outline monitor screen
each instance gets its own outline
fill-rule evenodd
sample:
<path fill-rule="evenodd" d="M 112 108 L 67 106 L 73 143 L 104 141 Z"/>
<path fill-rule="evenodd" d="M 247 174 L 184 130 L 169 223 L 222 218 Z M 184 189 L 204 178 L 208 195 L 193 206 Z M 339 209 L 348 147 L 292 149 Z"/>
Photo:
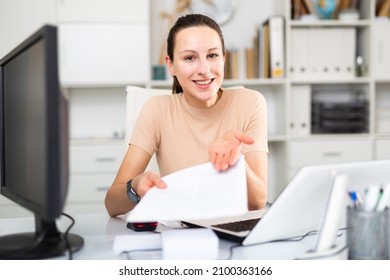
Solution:
<path fill-rule="evenodd" d="M 65 236 L 58 231 L 55 222 L 61 215 L 65 204 L 68 185 L 68 119 L 67 102 L 60 90 L 58 77 L 57 38 L 57 27 L 45 25 L 4 57 L 0 61 L 0 69 L 1 141 L 1 194 L 33 213 L 35 217 L 35 232 L 29 233 L 17 233 L 6 236 L 0 236 L 0 258 L 11 259 L 31 259 L 52 257 L 66 253 L 70 246 L 80 248 L 83 243 L 82 238 L 74 235 Z"/>

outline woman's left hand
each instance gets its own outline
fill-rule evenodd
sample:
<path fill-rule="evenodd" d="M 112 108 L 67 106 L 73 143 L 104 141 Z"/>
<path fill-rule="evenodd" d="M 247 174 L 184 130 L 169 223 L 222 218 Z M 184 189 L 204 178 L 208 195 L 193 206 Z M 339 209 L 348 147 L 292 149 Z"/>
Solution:
<path fill-rule="evenodd" d="M 253 138 L 249 136 L 239 132 L 235 131 L 229 131 L 224 135 L 214 141 L 211 145 L 209 149 L 209 155 L 211 163 L 213 163 L 216 169 L 220 171 L 224 171 L 235 164 L 239 158 L 241 151 L 242 143 L 247 144 L 253 144 L 254 142 Z"/>

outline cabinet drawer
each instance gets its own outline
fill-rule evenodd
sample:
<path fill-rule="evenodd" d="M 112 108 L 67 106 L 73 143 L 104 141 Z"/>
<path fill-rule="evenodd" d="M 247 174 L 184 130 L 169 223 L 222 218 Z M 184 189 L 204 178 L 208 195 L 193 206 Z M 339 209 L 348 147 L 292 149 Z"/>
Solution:
<path fill-rule="evenodd" d="M 372 151 L 371 142 L 368 140 L 350 140 L 346 141 L 340 140 L 329 140 L 327 141 L 293 141 L 290 145 L 290 166 L 298 167 L 300 166 L 312 164 L 322 164 L 342 162 L 372 160 Z"/>
<path fill-rule="evenodd" d="M 70 172 L 74 174 L 76 173 L 93 172 L 115 172 L 117 171 L 124 156 L 124 145 L 109 145 L 105 146 L 70 146 Z"/>
<path fill-rule="evenodd" d="M 97 201 L 103 203 L 106 193 L 108 189 L 111 185 L 115 177 L 115 173 L 110 174 L 96 175 L 74 175 L 70 177 L 70 181 L 67 202 L 75 202 L 90 201 L 88 202 Z"/>
<path fill-rule="evenodd" d="M 390 139 L 379 139 L 381 140 L 376 140 L 375 145 L 375 159 L 379 160 L 383 160 L 390 159 Z"/>

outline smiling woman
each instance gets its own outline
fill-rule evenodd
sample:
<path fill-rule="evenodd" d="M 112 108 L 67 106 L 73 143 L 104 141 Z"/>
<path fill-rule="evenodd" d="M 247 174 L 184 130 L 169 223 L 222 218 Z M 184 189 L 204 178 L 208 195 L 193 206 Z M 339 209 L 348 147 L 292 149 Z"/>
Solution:
<path fill-rule="evenodd" d="M 180 63 L 176 64 L 176 55 L 179 62 L 184 59 L 187 61 L 192 62 L 197 59 L 198 66 L 208 68 L 212 66 L 218 72 L 217 74 L 222 76 L 219 82 L 219 87 L 221 86 L 223 78 L 223 70 L 225 58 L 225 48 L 223 35 L 221 30 L 217 23 L 208 17 L 197 14 L 179 18 L 174 26 L 170 30 L 167 41 L 167 55 L 165 60 L 174 79 L 173 89 L 173 93 L 179 93 L 184 91 L 181 85 L 178 81 L 177 73 L 181 72 L 177 70 L 185 70 L 185 68 L 180 66 Z M 199 66 L 199 61 L 207 58 L 209 63 L 214 62 L 213 65 L 204 63 Z M 222 67 L 222 71 L 215 66 L 217 64 Z M 211 69 L 200 69 L 200 71 L 211 71 Z M 177 65 L 177 68 L 175 72 L 175 65 Z"/>
<path fill-rule="evenodd" d="M 188 28 L 181 30 L 177 33 L 175 41 L 174 52 L 166 57 L 166 62 L 171 75 L 175 77 L 179 82 L 183 91 L 186 92 L 186 100 L 191 106 L 199 108 L 207 108 L 212 106 L 217 102 L 219 90 L 223 81 L 224 69 L 224 52 L 221 41 L 214 30 L 208 27 L 201 26 Z"/>
<path fill-rule="evenodd" d="M 224 76 L 225 48 L 222 32 L 217 23 L 209 17 L 199 14 L 190 14 L 179 18 L 170 30 L 167 41 L 167 55 L 165 60 L 174 81 L 171 95 L 155 96 L 146 101 L 139 115 L 129 143 L 129 147 L 114 181 L 107 193 L 105 201 L 107 210 L 111 216 L 124 214 L 132 209 L 137 204 L 128 197 L 127 190 L 141 199 L 151 187 L 166 188 L 166 184 L 160 177 L 182 169 L 210 161 L 218 171 L 224 171 L 236 164 L 240 156 L 244 154 L 249 209 L 258 209 L 264 207 L 267 197 L 268 152 L 267 125 L 267 109 L 264 97 L 258 92 L 244 88 L 226 89 L 221 88 Z M 145 171 L 150 159 L 155 153 L 160 174 Z"/>

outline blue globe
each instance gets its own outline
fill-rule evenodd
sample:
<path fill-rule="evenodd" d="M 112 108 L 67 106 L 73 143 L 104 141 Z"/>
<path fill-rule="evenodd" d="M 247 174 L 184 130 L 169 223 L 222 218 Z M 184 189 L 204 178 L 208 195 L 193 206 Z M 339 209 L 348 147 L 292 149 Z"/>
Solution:
<path fill-rule="evenodd" d="M 322 19 L 332 19 L 337 6 L 336 0 L 313 0 L 314 4 L 315 11 L 318 16 Z"/>

